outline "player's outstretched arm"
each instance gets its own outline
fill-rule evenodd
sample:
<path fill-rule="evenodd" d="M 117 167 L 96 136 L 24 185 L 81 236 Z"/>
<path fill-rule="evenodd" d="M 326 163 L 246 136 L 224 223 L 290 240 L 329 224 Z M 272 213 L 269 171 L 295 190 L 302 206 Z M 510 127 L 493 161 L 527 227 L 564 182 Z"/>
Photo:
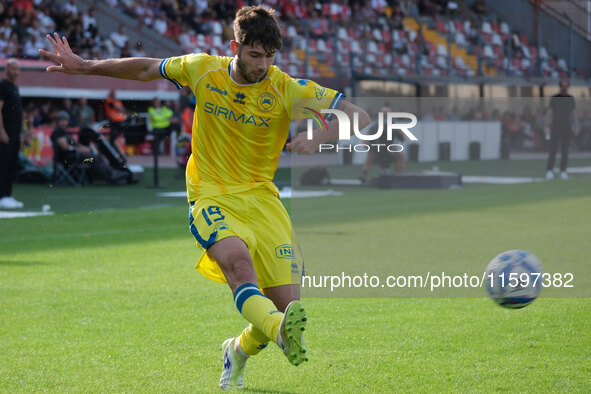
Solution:
<path fill-rule="evenodd" d="M 296 136 L 291 143 L 286 144 L 286 148 L 289 152 L 301 154 L 312 154 L 318 151 L 319 146 L 324 143 L 336 141 L 339 137 L 339 126 L 337 121 L 333 121 L 328 124 L 328 130 L 324 131 L 318 130 L 314 130 L 313 135 L 313 139 L 309 140 L 306 133 L 301 133 Z M 341 100 L 338 109 L 346 113 L 349 119 L 353 119 L 356 112 L 358 115 L 358 125 L 360 130 L 368 125 L 370 121 L 369 116 L 366 111 L 346 100 Z M 353 131 L 351 128 L 350 132 L 352 135 Z"/>
<path fill-rule="evenodd" d="M 92 75 L 106 76 L 115 78 L 136 80 L 143 81 L 149 81 L 162 77 L 158 69 L 162 59 L 148 58 L 130 58 L 95 60 L 87 60 L 83 59 L 74 53 L 70 47 L 66 37 L 61 37 L 55 32 L 53 38 L 49 33 L 46 37 L 55 50 L 55 54 L 40 48 L 39 53 L 43 56 L 59 64 L 47 67 L 46 72 L 61 72 L 69 74 Z"/>

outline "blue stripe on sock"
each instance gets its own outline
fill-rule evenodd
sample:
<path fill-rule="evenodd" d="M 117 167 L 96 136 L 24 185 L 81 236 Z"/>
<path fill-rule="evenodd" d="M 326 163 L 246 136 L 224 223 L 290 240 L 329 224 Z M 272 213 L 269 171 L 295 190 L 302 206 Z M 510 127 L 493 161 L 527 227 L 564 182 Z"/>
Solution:
<path fill-rule="evenodd" d="M 234 294 L 234 301 L 239 312 L 242 313 L 242 307 L 245 301 L 252 296 L 257 295 L 264 297 L 264 296 L 256 285 L 252 283 L 245 283 L 236 290 Z"/>

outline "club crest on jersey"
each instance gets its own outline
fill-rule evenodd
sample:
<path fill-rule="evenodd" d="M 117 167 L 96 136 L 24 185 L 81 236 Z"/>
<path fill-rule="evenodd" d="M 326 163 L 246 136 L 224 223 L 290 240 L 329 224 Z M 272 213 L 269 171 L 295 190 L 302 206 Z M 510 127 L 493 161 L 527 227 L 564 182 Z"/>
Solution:
<path fill-rule="evenodd" d="M 295 259 L 296 257 L 295 253 L 291 244 L 282 244 L 275 248 L 276 257 L 283 259 Z"/>
<path fill-rule="evenodd" d="M 245 101 L 246 96 L 245 94 L 241 92 L 236 92 L 235 95 L 234 103 L 242 104 L 243 106 L 245 103 L 244 99 Z"/>
<path fill-rule="evenodd" d="M 326 88 L 322 87 L 315 86 L 314 88 L 314 92 L 315 96 L 318 101 L 321 101 L 323 98 L 327 93 L 327 92 Z"/>
<path fill-rule="evenodd" d="M 276 99 L 274 95 L 270 93 L 266 92 L 260 95 L 257 100 L 257 104 L 259 109 L 264 112 L 268 112 L 274 109 L 274 108 L 276 104 Z"/>

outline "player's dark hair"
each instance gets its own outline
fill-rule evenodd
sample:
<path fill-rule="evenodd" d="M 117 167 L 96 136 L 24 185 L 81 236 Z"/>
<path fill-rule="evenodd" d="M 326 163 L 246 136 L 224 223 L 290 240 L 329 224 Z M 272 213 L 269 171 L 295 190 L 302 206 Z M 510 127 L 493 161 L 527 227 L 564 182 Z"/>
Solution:
<path fill-rule="evenodd" d="M 269 53 L 275 50 L 280 50 L 282 46 L 282 35 L 276 15 L 273 9 L 261 6 L 244 6 L 237 13 L 233 23 L 235 39 L 241 45 L 253 45 L 259 42 L 265 51 Z"/>

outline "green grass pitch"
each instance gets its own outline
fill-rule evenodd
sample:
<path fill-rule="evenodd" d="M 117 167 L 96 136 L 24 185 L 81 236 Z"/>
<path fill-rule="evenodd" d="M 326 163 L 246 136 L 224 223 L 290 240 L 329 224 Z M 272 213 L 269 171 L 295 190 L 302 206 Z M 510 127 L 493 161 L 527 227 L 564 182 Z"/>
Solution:
<path fill-rule="evenodd" d="M 439 262 L 448 272 L 483 269 L 493 256 L 507 249 L 522 248 L 536 253 L 548 271 L 574 271 L 579 298 L 541 298 L 522 310 L 508 310 L 498 307 L 479 290 L 473 296 L 462 298 L 390 296 L 381 289 L 374 298 L 333 298 L 326 295 L 303 299 L 310 317 L 306 337 L 310 361 L 299 368 L 291 366 L 273 344 L 248 363 L 245 380 L 246 391 L 275 393 L 348 392 L 543 392 L 554 391 L 587 392 L 591 386 L 591 332 L 590 271 L 591 175 L 579 175 L 570 180 L 514 185 L 467 185 L 461 190 L 402 191 L 341 188 L 342 196 L 285 201 L 293 216 L 310 274 L 349 270 L 354 273 L 395 270 L 422 273 Z M 55 216 L 0 220 L 0 392 L 216 392 L 221 366 L 220 343 L 241 331 L 246 324 L 234 307 L 230 290 L 205 279 L 193 268 L 199 253 L 188 230 L 188 207 L 183 198 L 159 198 L 156 191 L 141 184 L 122 187 L 57 188 L 17 185 L 15 196 L 30 208 L 50 204 Z M 473 175 L 544 176 L 542 161 L 437 163 L 442 170 L 454 170 Z M 183 181 L 178 171 L 164 171 L 162 175 L 169 191 L 183 190 Z M 352 171 L 332 169 L 333 177 L 357 175 L 358 167 Z M 586 160 L 571 160 L 571 166 L 590 165 Z M 409 170 L 418 170 L 434 164 L 415 164 Z"/>

